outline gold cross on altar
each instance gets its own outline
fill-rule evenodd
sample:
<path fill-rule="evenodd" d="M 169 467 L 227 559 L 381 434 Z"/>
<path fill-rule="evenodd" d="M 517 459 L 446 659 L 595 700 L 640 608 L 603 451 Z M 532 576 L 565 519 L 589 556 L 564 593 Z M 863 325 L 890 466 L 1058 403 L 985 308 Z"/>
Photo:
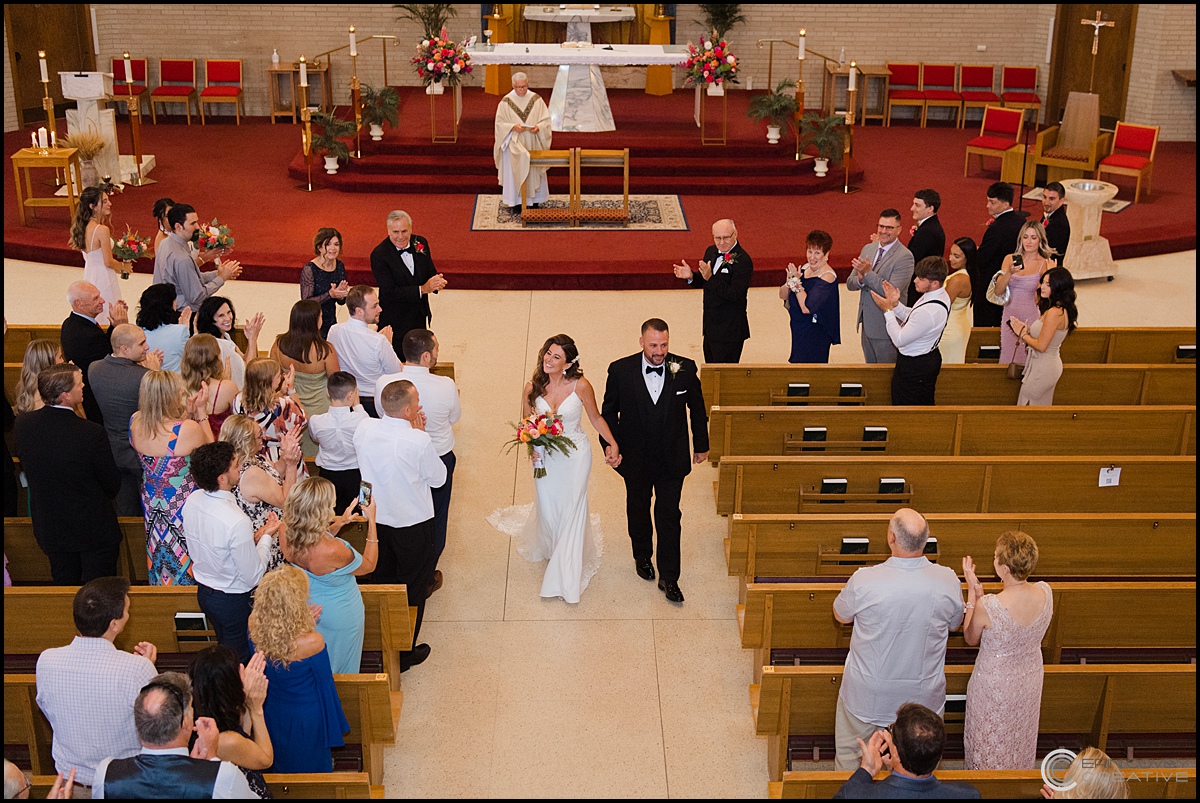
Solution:
<path fill-rule="evenodd" d="M 1088 25 L 1093 26 L 1094 30 L 1093 41 L 1091 51 L 1092 56 L 1091 75 L 1089 81 L 1089 93 L 1092 92 L 1094 81 L 1094 72 L 1096 56 L 1098 52 L 1099 34 L 1101 27 L 1115 27 L 1115 21 L 1102 21 L 1102 13 L 1097 9 L 1095 20 L 1087 19 L 1081 19 L 1081 25 Z"/>

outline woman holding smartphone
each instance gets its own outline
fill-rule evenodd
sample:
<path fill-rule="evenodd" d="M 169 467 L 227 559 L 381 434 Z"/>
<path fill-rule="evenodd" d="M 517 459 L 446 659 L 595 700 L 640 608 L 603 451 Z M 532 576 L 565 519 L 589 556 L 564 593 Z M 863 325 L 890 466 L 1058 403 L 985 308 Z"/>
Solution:
<path fill-rule="evenodd" d="M 1038 319 L 1038 288 L 1043 274 L 1055 264 L 1045 231 L 1040 222 L 1030 221 L 1024 224 L 1020 230 L 1016 252 L 1005 257 L 995 279 L 993 295 L 1003 301 L 1002 322 L 1015 317 L 1029 326 Z M 1003 365 L 1014 363 L 1023 365 L 1026 360 L 1026 351 L 1009 327 L 1001 326 L 1001 350 L 999 363 Z"/>
<path fill-rule="evenodd" d="M 1078 316 L 1073 278 L 1065 268 L 1053 267 L 1045 273 L 1039 286 L 1039 308 L 1043 314 L 1031 326 L 1013 316 L 1007 323 L 1018 339 L 1030 349 L 1022 378 L 1022 385 L 1017 404 L 1021 406 L 1052 406 L 1055 387 L 1062 373 L 1063 367 L 1059 349 L 1064 339 L 1076 326 Z"/>

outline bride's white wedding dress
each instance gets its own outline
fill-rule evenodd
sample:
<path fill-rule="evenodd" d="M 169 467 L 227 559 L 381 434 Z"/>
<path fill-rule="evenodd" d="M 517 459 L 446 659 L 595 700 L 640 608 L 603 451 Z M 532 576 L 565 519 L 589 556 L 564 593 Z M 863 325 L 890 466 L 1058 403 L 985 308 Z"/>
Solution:
<path fill-rule="evenodd" d="M 583 403 L 573 391 L 560 405 L 557 412 L 563 420 L 565 434 L 577 446 L 566 455 L 550 451 L 545 460 L 546 477 L 534 480 L 535 503 L 496 510 L 487 520 L 497 529 L 518 538 L 518 552 L 530 562 L 549 560 L 540 592 L 541 597 L 560 597 L 570 603 L 578 603 L 582 592 L 599 567 L 603 547 L 598 515 L 588 515 L 588 481 L 593 460 L 588 437 L 582 429 Z M 552 410 L 543 397 L 538 397 L 535 406 L 536 413 L 548 413 Z"/>

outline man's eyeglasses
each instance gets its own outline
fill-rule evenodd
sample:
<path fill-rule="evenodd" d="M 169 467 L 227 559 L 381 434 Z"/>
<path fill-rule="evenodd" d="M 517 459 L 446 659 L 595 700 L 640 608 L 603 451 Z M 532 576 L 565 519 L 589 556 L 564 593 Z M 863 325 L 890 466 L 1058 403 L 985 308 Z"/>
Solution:
<path fill-rule="evenodd" d="M 879 224 L 877 228 L 881 230 L 890 231 L 895 230 L 899 228 L 899 226 L 887 226 Z"/>

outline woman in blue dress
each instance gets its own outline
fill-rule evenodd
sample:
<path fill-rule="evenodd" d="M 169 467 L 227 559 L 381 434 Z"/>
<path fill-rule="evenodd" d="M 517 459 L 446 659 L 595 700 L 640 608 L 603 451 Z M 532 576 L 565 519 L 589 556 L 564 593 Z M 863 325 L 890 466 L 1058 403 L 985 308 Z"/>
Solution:
<path fill-rule="evenodd" d="M 840 343 L 840 323 L 838 282 L 836 274 L 827 262 L 832 246 L 832 238 L 826 231 L 812 230 L 806 238 L 807 262 L 801 270 L 789 263 L 786 283 L 780 288 L 779 295 L 789 312 L 791 331 L 791 346 L 790 363 L 828 363 L 830 347 Z"/>
<path fill-rule="evenodd" d="M 266 574 L 259 583 L 255 596 L 255 605 L 249 619 L 251 646 L 266 657 L 265 675 L 269 684 L 264 707 L 264 719 L 274 750 L 274 762 L 267 772 L 278 773 L 333 772 L 331 748 L 344 746 L 344 736 L 350 729 L 335 686 L 324 638 L 316 630 L 308 602 L 308 580 L 303 570 L 286 565 Z"/>
<path fill-rule="evenodd" d="M 280 545 L 285 559 L 306 572 L 309 582 L 309 604 L 322 606 L 315 630 L 324 637 L 334 675 L 359 673 L 364 633 L 364 606 L 356 578 L 374 572 L 379 548 L 376 527 L 376 506 L 373 498 L 361 509 L 368 521 L 368 535 L 362 556 L 346 541 L 333 535 L 349 522 L 357 501 L 352 503 L 339 518 L 335 510 L 336 489 L 328 479 L 312 476 L 299 482 L 290 490 L 284 503 L 283 518 L 286 531 Z"/>

